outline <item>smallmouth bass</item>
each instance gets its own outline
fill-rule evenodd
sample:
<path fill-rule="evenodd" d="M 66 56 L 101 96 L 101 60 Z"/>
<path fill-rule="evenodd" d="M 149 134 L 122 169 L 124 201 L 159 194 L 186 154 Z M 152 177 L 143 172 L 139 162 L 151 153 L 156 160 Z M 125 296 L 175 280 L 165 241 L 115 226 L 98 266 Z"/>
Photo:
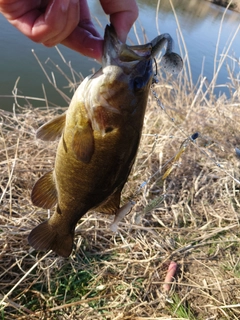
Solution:
<path fill-rule="evenodd" d="M 85 78 L 76 91 L 67 111 L 40 127 L 37 132 L 37 138 L 48 141 L 60 138 L 56 154 L 54 170 L 47 173 L 37 181 L 32 190 L 31 198 L 34 205 L 47 209 L 56 206 L 53 214 L 50 219 L 42 223 L 32 230 L 28 238 L 29 244 L 37 250 L 52 250 L 62 257 L 70 256 L 73 246 L 75 226 L 81 217 L 90 210 L 95 210 L 102 213 L 119 215 L 121 192 L 126 182 L 134 162 L 140 141 L 145 111 L 150 87 L 153 80 L 153 59 L 157 52 L 167 43 L 167 50 L 161 61 L 164 67 L 172 72 L 179 72 L 182 67 L 182 60 L 177 54 L 172 52 L 172 38 L 167 34 L 160 35 L 148 44 L 136 46 L 129 46 L 120 42 L 112 25 L 105 28 L 102 68 L 94 74 Z"/>

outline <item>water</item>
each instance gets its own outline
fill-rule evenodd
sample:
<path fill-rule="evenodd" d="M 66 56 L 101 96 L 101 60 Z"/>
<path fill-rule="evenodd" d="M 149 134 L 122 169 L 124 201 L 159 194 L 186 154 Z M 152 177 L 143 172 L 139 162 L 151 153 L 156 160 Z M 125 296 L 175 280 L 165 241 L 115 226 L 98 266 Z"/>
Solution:
<path fill-rule="evenodd" d="M 46 48 L 40 44 L 36 44 L 29 40 L 12 26 L 0 15 L 0 22 L 1 26 L 0 35 L 1 50 L 0 51 L 0 108 L 8 110 L 12 110 L 14 100 L 10 96 L 15 83 L 18 77 L 20 77 L 18 84 L 18 93 L 28 96 L 44 98 L 42 84 L 44 85 L 47 94 L 48 100 L 55 104 L 66 106 L 67 104 L 64 100 L 49 84 L 32 53 L 33 48 L 39 58 L 43 63 L 49 58 L 66 70 L 55 48 Z M 186 44 L 189 56 L 193 81 L 195 83 L 203 69 L 203 73 L 210 83 L 213 73 L 213 64 L 216 46 L 219 30 L 224 8 L 212 4 L 203 0 L 173 0 L 179 22 Z M 146 31 L 146 35 L 149 41 L 157 35 L 157 28 L 163 33 L 167 32 L 172 36 L 175 41 L 175 51 L 180 53 L 180 49 L 178 45 L 177 24 L 168 0 L 161 0 L 157 21 L 158 27 L 156 25 L 156 12 L 157 0 L 138 0 L 139 10 L 140 15 L 136 27 L 141 42 L 145 41 L 144 40 L 142 28 Z M 94 61 L 60 45 L 59 48 L 67 61 L 70 61 L 74 69 L 85 76 L 91 73 L 92 68 L 98 69 L 99 65 Z M 222 28 L 218 52 L 221 53 L 229 42 L 240 23 L 240 14 L 229 10 L 226 13 Z M 88 0 L 92 15 L 97 17 L 104 27 L 108 21 L 99 4 L 99 0 Z M 67 81 L 55 69 L 50 62 L 46 66 L 49 73 L 54 70 L 55 77 L 59 88 L 67 87 Z M 235 56 L 239 61 L 240 53 L 240 31 L 231 47 L 230 54 Z M 224 66 L 219 75 L 217 83 L 222 84 L 229 82 L 226 66 Z M 129 37 L 134 43 L 138 43 L 136 37 L 132 29 Z M 33 106 L 42 106 L 46 103 L 32 100 Z M 221 88 L 215 93 L 220 94 L 220 90 L 228 95 L 229 91 L 225 88 Z M 103 35 L 103 29 L 96 23 L 99 32 Z M 70 97 L 72 93 L 67 89 L 63 89 Z M 235 71 L 236 77 L 239 72 L 239 65 Z M 19 102 L 24 105 L 24 100 Z M 227 63 L 232 63 L 229 59 Z"/>

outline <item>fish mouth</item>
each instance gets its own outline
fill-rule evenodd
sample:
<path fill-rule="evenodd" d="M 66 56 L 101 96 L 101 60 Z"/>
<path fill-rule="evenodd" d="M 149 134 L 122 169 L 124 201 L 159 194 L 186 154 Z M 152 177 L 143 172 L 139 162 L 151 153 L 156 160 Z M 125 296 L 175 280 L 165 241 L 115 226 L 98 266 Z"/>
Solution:
<path fill-rule="evenodd" d="M 129 46 L 121 42 L 118 38 L 115 30 L 112 24 L 106 26 L 105 30 L 104 39 L 104 43 L 102 63 L 103 67 L 111 65 L 120 65 L 126 62 L 133 62 L 133 64 L 142 60 L 147 60 L 151 58 L 152 54 L 152 47 L 151 43 L 145 45 L 135 46 Z"/>
<path fill-rule="evenodd" d="M 173 41 L 170 35 L 166 33 L 158 36 L 148 43 L 143 45 L 130 46 L 123 43 L 118 39 L 116 32 L 113 25 L 107 25 L 105 29 L 103 54 L 102 63 L 103 68 L 110 65 L 115 65 L 124 67 L 128 66 L 129 67 L 133 66 L 140 61 L 145 60 L 145 61 L 150 60 L 155 58 L 156 56 L 163 48 L 166 44 L 166 51 L 162 58 L 162 64 L 164 69 L 169 72 L 173 74 L 177 74 L 181 71 L 183 66 L 183 62 L 180 56 L 172 51 L 173 45 Z"/>

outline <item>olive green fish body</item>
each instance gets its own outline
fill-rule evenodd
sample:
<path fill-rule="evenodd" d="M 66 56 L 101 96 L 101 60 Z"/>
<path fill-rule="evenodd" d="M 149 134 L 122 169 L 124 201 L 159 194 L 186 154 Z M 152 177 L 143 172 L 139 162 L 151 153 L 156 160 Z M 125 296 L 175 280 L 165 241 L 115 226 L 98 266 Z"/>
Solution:
<path fill-rule="evenodd" d="M 97 115 L 108 122 L 105 126 L 106 132 L 103 132 L 104 127 L 102 124 L 102 130 L 94 130 L 90 127 L 87 131 L 87 135 L 91 135 L 91 138 L 86 138 L 83 133 L 84 129 L 76 129 L 79 125 L 73 126 L 71 121 L 68 122 L 68 112 L 66 118 L 66 127 L 60 141 L 57 151 L 54 173 L 58 192 L 58 204 L 62 211 L 63 215 L 68 212 L 67 220 L 71 223 L 75 224 L 86 211 L 96 207 L 108 198 L 113 193 L 120 192 L 128 176 L 135 158 L 141 134 L 142 125 L 138 126 L 138 130 L 131 125 L 135 122 L 135 115 L 126 115 L 116 114 L 119 119 L 117 123 L 116 118 L 112 121 L 105 119 L 109 117 L 109 111 L 105 112 L 101 109 L 101 115 Z M 69 118 L 77 120 L 76 116 L 72 117 L 69 111 Z M 81 146 L 81 141 L 84 137 L 84 146 Z M 89 142 L 86 146 L 85 139 Z M 78 146 L 73 146 L 73 143 L 78 144 Z M 92 156 L 88 159 L 89 152 Z M 146 105 L 146 101 L 140 102 Z M 116 208 L 109 210 L 114 212 Z M 78 137 L 73 139 L 73 135 Z"/>
<path fill-rule="evenodd" d="M 115 214 L 119 208 L 121 192 L 130 172 L 135 159 L 140 139 L 150 86 L 153 78 L 151 46 L 131 49 L 119 41 L 112 26 L 107 26 L 105 33 L 104 51 L 102 67 L 95 75 L 86 78 L 81 84 L 77 90 L 66 113 L 57 117 L 41 127 L 37 133 L 37 137 L 46 140 L 52 140 L 61 136 L 57 150 L 54 170 L 48 173 L 37 181 L 32 191 L 32 202 L 37 206 L 49 209 L 56 205 L 55 211 L 51 218 L 33 229 L 29 236 L 29 242 L 36 250 L 52 250 L 64 257 L 69 256 L 72 250 L 75 226 L 81 217 L 88 211 L 94 209 L 101 213 Z"/>

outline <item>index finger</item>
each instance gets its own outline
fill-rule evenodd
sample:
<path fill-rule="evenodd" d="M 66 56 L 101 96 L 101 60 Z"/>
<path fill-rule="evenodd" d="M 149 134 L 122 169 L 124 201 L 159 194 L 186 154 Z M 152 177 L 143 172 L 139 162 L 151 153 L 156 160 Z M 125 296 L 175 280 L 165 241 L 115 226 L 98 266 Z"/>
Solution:
<path fill-rule="evenodd" d="M 135 0 L 100 0 L 102 7 L 106 14 L 110 15 L 110 21 L 113 25 L 119 38 L 122 42 L 126 42 L 127 35 L 133 24 L 137 18 L 138 16 L 138 8 L 137 4 Z"/>

